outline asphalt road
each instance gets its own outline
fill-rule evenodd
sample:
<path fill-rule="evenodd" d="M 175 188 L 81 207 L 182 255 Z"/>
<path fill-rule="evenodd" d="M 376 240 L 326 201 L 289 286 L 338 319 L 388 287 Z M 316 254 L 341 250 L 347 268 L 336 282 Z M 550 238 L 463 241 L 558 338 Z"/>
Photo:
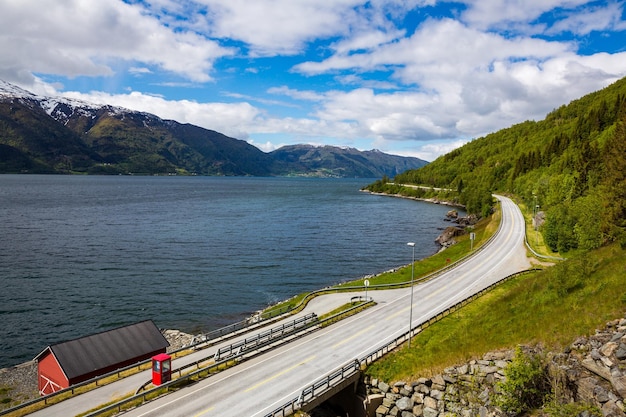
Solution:
<path fill-rule="evenodd" d="M 352 360 L 364 356 L 409 330 L 410 288 L 395 290 L 368 292 L 378 304 L 370 309 L 229 369 L 205 380 L 151 402 L 124 414 L 129 417 L 167 416 L 196 417 L 263 416 L 298 395 L 305 388 L 323 376 Z M 524 220 L 517 206 L 508 198 L 500 197 L 502 209 L 502 221 L 500 231 L 485 250 L 433 280 L 415 286 L 412 310 L 413 327 L 506 276 L 530 267 L 524 244 Z M 133 391 L 150 376 L 143 374 L 94 391 L 33 414 L 49 417 L 75 415 L 109 400 L 111 396 Z M 349 301 L 352 294 L 337 294 L 316 298 L 302 314 L 312 311 L 322 314 Z M 173 365 L 179 368 L 181 359 Z M 208 351 L 198 353 L 206 356 Z"/>

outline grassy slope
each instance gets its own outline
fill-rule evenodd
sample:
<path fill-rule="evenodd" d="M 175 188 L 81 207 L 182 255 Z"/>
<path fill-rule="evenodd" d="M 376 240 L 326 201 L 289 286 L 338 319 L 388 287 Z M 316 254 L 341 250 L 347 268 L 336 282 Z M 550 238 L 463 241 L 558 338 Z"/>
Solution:
<path fill-rule="evenodd" d="M 439 372 L 446 367 L 476 358 L 489 351 L 513 347 L 519 344 L 539 344 L 557 350 L 570 343 L 578 336 L 591 334 L 608 321 L 624 314 L 626 302 L 626 259 L 624 250 L 618 245 L 612 245 L 587 254 L 582 254 L 540 272 L 519 277 L 504 284 L 483 297 L 425 330 L 415 338 L 410 349 L 404 347 L 372 365 L 366 373 L 387 381 L 409 380 Z"/>

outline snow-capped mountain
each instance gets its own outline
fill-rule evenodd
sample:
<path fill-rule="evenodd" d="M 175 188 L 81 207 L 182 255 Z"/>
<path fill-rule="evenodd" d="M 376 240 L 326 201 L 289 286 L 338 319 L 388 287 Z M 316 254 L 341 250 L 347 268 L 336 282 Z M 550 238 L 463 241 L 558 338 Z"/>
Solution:
<path fill-rule="evenodd" d="M 154 174 L 245 175 L 253 176 L 296 175 L 376 178 L 423 166 L 426 162 L 418 159 L 388 155 L 378 151 L 361 152 L 352 148 L 326 147 L 316 148 L 306 145 L 283 148 L 271 153 L 265 153 L 244 141 L 228 137 L 218 132 L 191 125 L 163 119 L 151 114 L 108 105 L 101 105 L 68 98 L 39 96 L 0 79 L 0 172 L 33 172 L 110 174 L 129 173 Z"/>

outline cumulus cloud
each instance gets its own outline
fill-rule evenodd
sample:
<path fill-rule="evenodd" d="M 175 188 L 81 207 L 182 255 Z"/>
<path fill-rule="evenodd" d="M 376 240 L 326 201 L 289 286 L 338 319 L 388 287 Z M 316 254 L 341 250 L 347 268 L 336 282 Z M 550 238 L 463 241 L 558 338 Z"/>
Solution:
<path fill-rule="evenodd" d="M 250 130 L 260 119 L 262 115 L 260 110 L 246 102 L 236 103 L 201 103 L 189 100 L 168 100 L 163 97 L 136 92 L 132 92 L 128 94 L 111 94 L 95 91 L 90 93 L 70 92 L 62 93 L 64 97 L 76 99 L 99 104 L 108 104 L 154 114 L 164 119 L 176 120 L 181 123 L 189 123 L 209 129 L 218 131 L 229 136 L 241 139 L 246 139 Z"/>
<path fill-rule="evenodd" d="M 397 140 L 434 140 L 438 138 L 473 137 L 528 119 L 537 119 L 561 104 L 602 87 L 626 74 L 626 67 L 622 62 L 626 54 L 597 54 L 590 56 L 580 56 L 575 53 L 575 45 L 568 42 L 548 41 L 524 36 L 510 37 L 492 32 L 485 32 L 451 19 L 431 20 L 422 24 L 410 37 L 357 54 L 338 53 L 324 60 L 304 62 L 295 66 L 295 70 L 311 76 L 337 71 L 353 71 L 361 73 L 387 68 L 404 89 L 394 93 L 376 93 L 368 89 L 326 95 L 327 101 L 317 115 L 323 119 L 356 121 L 366 127 L 370 135 Z"/>
<path fill-rule="evenodd" d="M 126 0 L 71 0 L 49 3 L 43 11 L 36 0 L 0 2 L 0 50 L 0 77 L 49 95 L 64 88 L 61 84 L 45 84 L 46 74 L 61 82 L 72 77 L 115 78 L 124 72 L 133 76 L 126 78 L 171 87 L 188 86 L 190 94 L 203 89 L 205 83 L 213 80 L 225 102 L 203 102 L 191 100 L 168 100 L 166 90 L 159 90 L 160 95 L 137 92 L 121 94 L 74 92 L 67 95 L 154 113 L 161 117 L 192 123 L 255 143 L 264 150 L 278 146 L 269 139 L 274 134 L 280 144 L 299 141 L 348 145 L 368 143 L 387 151 L 417 152 L 428 160 L 470 139 L 524 120 L 541 118 L 550 110 L 626 76 L 626 52 L 579 53 L 580 44 L 597 31 L 624 31 L 624 2 L 591 2 L 584 0 L 464 0 L 445 16 L 433 14 L 442 5 L 434 0 Z M 223 85 L 219 83 L 239 75 L 250 83 Z M 405 25 L 418 15 L 418 25 Z"/>
<path fill-rule="evenodd" d="M 0 76 L 9 81 L 34 81 L 35 73 L 60 75 L 68 77 L 85 76 L 112 76 L 119 61 L 131 63 L 138 62 L 152 65 L 195 81 L 210 81 L 214 60 L 232 54 L 231 50 L 222 47 L 217 43 L 191 32 L 172 31 L 153 17 L 144 13 L 140 6 L 127 4 L 121 1 L 95 0 L 72 0 L 47 3 L 44 8 L 38 0 L 0 2 L 0 26 L 2 30 L 0 37 Z"/>

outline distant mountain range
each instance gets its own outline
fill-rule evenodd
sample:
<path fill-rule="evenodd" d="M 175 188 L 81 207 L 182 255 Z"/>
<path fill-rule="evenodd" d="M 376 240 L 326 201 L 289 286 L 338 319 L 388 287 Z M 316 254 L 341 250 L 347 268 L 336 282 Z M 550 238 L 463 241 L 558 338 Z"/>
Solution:
<path fill-rule="evenodd" d="M 242 140 L 231 138 L 217 132 L 189 124 L 182 124 L 172 120 L 164 120 L 152 114 L 111 106 L 103 106 L 76 100 L 38 96 L 0 79 L 0 173 L 55 173 L 182 175 L 269 176 L 353 177 L 369 178 L 392 177 L 399 173 L 426 165 L 426 161 L 416 158 L 391 155 L 375 150 L 367 151 L 329 146 L 318 147 L 307 145 L 286 146 L 268 154 Z"/>

